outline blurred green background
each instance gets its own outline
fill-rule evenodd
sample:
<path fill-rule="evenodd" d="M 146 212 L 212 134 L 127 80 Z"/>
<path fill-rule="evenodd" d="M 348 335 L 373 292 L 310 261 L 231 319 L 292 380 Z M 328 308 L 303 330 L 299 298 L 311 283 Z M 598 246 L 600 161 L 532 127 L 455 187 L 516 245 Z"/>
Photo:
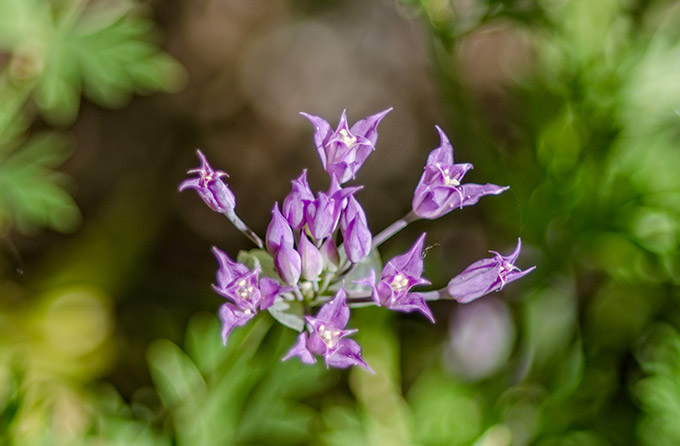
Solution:
<path fill-rule="evenodd" d="M 664 0 L 164 0 L 0 0 L 0 445 L 503 445 L 680 445 L 680 2 Z M 209 289 L 217 267 L 209 249 L 213 244 L 235 256 L 249 241 L 191 193 L 177 194 L 177 185 L 197 163 L 193 150 L 202 148 L 216 168 L 228 171 L 240 216 L 261 235 L 265 232 L 272 204 L 288 194 L 291 179 L 306 167 L 314 189 L 327 186 L 313 143 L 311 125 L 297 113 L 304 110 L 334 122 L 346 107 L 351 122 L 390 106 L 395 110 L 382 122 L 377 147 L 358 175 L 365 188 L 358 195 L 375 233 L 406 213 L 428 152 L 438 145 L 435 123 L 451 136 L 457 161 L 475 164 L 468 181 L 511 185 L 510 191 L 432 222 L 417 222 L 381 247 L 384 259 L 406 250 L 421 231 L 428 231 L 426 274 L 437 288 L 492 249 L 508 254 L 519 235 L 525 243 L 519 267 L 537 266 L 536 272 L 499 292 L 464 306 L 448 302 L 431 304 L 437 321 L 370 308 L 354 311 L 351 322 L 374 376 L 362 370 L 339 371 L 279 361 L 296 336 L 266 315 L 233 333 L 226 348 L 221 345 L 216 311 L 222 300 Z"/>

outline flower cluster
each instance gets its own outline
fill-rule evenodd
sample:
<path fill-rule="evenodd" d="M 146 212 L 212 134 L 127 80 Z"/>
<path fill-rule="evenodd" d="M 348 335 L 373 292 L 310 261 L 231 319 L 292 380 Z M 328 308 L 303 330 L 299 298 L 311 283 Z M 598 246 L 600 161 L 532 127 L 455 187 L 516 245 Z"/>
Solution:
<path fill-rule="evenodd" d="M 437 290 L 413 292 L 413 288 L 431 285 L 423 276 L 423 259 L 426 234 L 422 234 L 408 251 L 391 259 L 381 268 L 378 246 L 416 219 L 436 219 L 456 209 L 475 204 L 483 195 L 498 195 L 509 188 L 491 184 L 462 184 L 462 178 L 473 165 L 466 163 L 454 164 L 452 147 L 447 137 L 438 126 L 441 144 L 429 154 L 422 177 L 415 189 L 411 212 L 373 237 L 365 212 L 355 195 L 363 186 L 342 186 L 354 178 L 377 144 L 379 123 L 389 113 L 389 109 L 358 121 L 350 127 L 344 111 L 336 129 L 320 117 L 302 113 L 314 126 L 314 139 L 324 170 L 329 174 L 330 184 L 327 190 L 314 193 L 307 180 L 306 169 L 292 183 L 292 188 L 281 204 L 275 203 L 264 241 L 236 215 L 236 197 L 223 180 L 228 175 L 211 167 L 203 154 L 198 151 L 201 166 L 188 172 L 198 175 L 181 183 L 179 190 L 194 189 L 211 209 L 224 215 L 260 248 L 239 255 L 237 262 L 217 248 L 212 248 L 219 265 L 214 290 L 226 299 L 219 312 L 222 323 L 222 339 L 225 344 L 232 329 L 246 324 L 260 311 L 266 310 L 281 323 L 300 332 L 295 344 L 283 359 L 295 357 L 308 364 L 316 363 L 316 356 L 322 357 L 327 367 L 344 368 L 355 365 L 371 370 L 362 358 L 360 345 L 350 337 L 357 329 L 347 329 L 351 307 L 372 304 L 405 313 L 418 312 L 434 323 L 434 317 L 426 302 L 449 298 L 464 304 L 494 291 L 532 271 L 534 266 L 523 271 L 514 265 L 519 255 L 521 242 L 509 257 L 493 252 L 494 257 L 477 261 L 451 280 L 447 287 Z M 357 270 L 369 271 L 362 277 L 357 277 Z M 311 310 L 320 307 L 314 316 Z"/>

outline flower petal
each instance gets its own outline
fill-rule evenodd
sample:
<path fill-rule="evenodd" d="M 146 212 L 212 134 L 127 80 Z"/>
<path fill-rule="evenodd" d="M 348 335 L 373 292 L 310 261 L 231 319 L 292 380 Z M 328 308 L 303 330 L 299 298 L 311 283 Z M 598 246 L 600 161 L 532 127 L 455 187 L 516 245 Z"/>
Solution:
<path fill-rule="evenodd" d="M 295 356 L 299 357 L 302 362 L 306 364 L 314 364 L 316 360 L 311 351 L 307 348 L 307 333 L 303 331 L 298 337 L 296 343 L 282 359 L 284 361 L 289 359 Z"/>

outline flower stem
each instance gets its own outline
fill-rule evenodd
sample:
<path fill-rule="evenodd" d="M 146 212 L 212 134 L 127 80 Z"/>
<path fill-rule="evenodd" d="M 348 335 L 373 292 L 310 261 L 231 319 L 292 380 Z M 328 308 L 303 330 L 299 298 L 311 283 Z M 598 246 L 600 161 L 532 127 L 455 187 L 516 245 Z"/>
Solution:
<path fill-rule="evenodd" d="M 448 289 L 445 287 L 438 290 L 423 292 L 418 292 L 425 301 L 444 300 L 454 300 L 452 296 L 448 293 Z"/>
<path fill-rule="evenodd" d="M 419 219 L 419 217 L 411 210 L 407 215 L 393 223 L 373 238 L 372 249 L 376 248 L 388 239 L 404 228 L 410 223 Z"/>
<path fill-rule="evenodd" d="M 250 239 L 258 248 L 263 249 L 264 245 L 260 237 L 252 230 L 232 211 L 232 212 L 223 213 L 232 223 L 235 227 Z"/>

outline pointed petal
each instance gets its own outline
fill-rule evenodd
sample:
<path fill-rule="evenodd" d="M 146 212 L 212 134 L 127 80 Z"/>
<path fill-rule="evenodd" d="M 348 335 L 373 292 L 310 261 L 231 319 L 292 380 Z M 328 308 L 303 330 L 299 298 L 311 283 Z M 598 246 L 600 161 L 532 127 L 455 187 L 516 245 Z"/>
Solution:
<path fill-rule="evenodd" d="M 423 271 L 423 252 L 426 233 L 423 233 L 406 253 L 396 256 L 387 263 L 398 272 L 405 273 L 416 278 L 421 276 Z"/>
<path fill-rule="evenodd" d="M 198 178 L 191 178 L 186 180 L 185 180 L 181 183 L 180 184 L 178 188 L 179 191 L 183 191 L 189 188 L 193 188 L 196 189 L 200 187 L 200 179 Z"/>
<path fill-rule="evenodd" d="M 325 146 L 332 135 L 333 131 L 329 123 L 321 117 L 301 112 L 300 114 L 308 119 L 315 127 L 314 138 L 315 144 L 323 165 L 324 169 L 326 169 L 327 161 L 327 155 L 325 151 Z"/>
<path fill-rule="evenodd" d="M 243 264 L 234 261 L 225 253 L 218 248 L 213 246 L 212 251 L 218 261 L 219 267 L 216 277 L 218 287 L 223 288 L 229 285 L 229 284 L 235 277 L 246 274 L 249 272 L 248 268 Z"/>
<path fill-rule="evenodd" d="M 282 286 L 279 282 L 273 279 L 266 277 L 260 279 L 259 287 L 260 286 L 262 297 L 259 307 L 262 311 L 272 306 L 274 302 L 276 297 L 282 293 L 286 292 L 291 291 L 291 288 Z"/>
<path fill-rule="evenodd" d="M 390 108 L 365 118 L 357 122 L 351 127 L 350 132 L 355 135 L 364 137 L 369 140 L 372 145 L 376 144 L 378 136 L 377 131 L 377 127 L 381 120 L 394 108 Z"/>
<path fill-rule="evenodd" d="M 455 199 L 459 201 L 457 205 L 453 200 L 447 204 L 452 208 L 469 206 L 476 204 L 482 196 L 489 195 L 498 195 L 509 189 L 509 186 L 500 186 L 493 184 L 489 184 L 481 185 L 472 183 L 462 184 L 459 188 L 462 196 L 462 203 L 460 195 Z M 453 194 L 452 197 L 456 197 Z"/>
<path fill-rule="evenodd" d="M 250 310 L 243 311 L 234 305 L 226 303 L 220 307 L 219 316 L 222 323 L 222 327 L 221 334 L 224 345 L 226 345 L 228 336 L 234 327 L 245 325 L 248 321 L 254 317 L 254 313 L 248 313 Z"/>
<path fill-rule="evenodd" d="M 349 319 L 350 310 L 346 302 L 346 293 L 343 285 L 335 295 L 332 300 L 323 305 L 316 316 L 315 319 L 322 321 L 335 328 L 341 329 L 345 327 Z"/>
<path fill-rule="evenodd" d="M 433 314 L 420 294 L 416 293 L 408 293 L 396 303 L 388 306 L 389 309 L 406 313 L 417 311 L 421 313 L 433 323 L 435 322 Z"/>
<path fill-rule="evenodd" d="M 374 373 L 361 357 L 361 348 L 357 342 L 351 339 L 341 339 L 338 343 L 338 345 L 331 355 L 325 358 L 327 366 L 338 368 L 346 368 L 355 365 L 363 367 L 372 373 Z"/>
<path fill-rule="evenodd" d="M 430 165 L 439 163 L 444 164 L 450 165 L 454 163 L 453 154 L 453 148 L 447 136 L 441 128 L 435 125 L 440 137 L 440 146 L 432 151 L 429 155 L 427 160 L 427 164 Z"/>
<path fill-rule="evenodd" d="M 296 343 L 282 359 L 284 361 L 289 359 L 295 356 L 299 357 L 302 362 L 306 364 L 314 364 L 316 361 L 311 351 L 308 350 L 307 345 L 307 333 L 303 331 L 298 337 Z"/>
<path fill-rule="evenodd" d="M 521 248 L 521 238 L 518 238 L 517 244 L 515 249 L 510 255 L 506 256 L 502 256 L 504 260 L 505 261 L 510 263 L 513 264 L 515 263 L 519 255 Z"/>
<path fill-rule="evenodd" d="M 527 270 L 519 271 L 513 271 L 509 273 L 505 276 L 505 284 L 512 282 L 521 278 L 536 269 L 536 265 L 531 267 L 526 269 Z"/>

